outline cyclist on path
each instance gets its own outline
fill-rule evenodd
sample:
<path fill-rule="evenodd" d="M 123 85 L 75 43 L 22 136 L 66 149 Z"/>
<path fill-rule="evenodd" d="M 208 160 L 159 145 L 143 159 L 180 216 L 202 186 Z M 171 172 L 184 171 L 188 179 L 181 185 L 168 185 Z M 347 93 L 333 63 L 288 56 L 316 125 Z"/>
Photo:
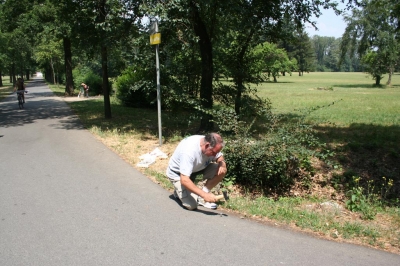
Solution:
<path fill-rule="evenodd" d="M 14 91 L 18 90 L 19 91 L 25 91 L 26 86 L 25 88 L 24 80 L 22 78 L 18 78 L 16 84 L 15 82 Z M 25 99 L 24 92 L 21 93 L 23 99 L 23 103 L 25 103 Z"/>

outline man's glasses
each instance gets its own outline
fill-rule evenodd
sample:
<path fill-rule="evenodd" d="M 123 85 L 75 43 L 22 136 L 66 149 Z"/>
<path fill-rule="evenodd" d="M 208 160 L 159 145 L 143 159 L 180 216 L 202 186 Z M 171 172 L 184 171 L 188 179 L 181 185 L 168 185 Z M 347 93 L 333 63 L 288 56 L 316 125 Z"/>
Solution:
<path fill-rule="evenodd" d="M 210 146 L 210 144 L 206 144 L 209 145 L 208 148 L 206 149 L 210 149 L 213 153 L 214 154 L 216 154 L 220 151 L 215 151 L 216 148 L 214 146 L 214 148 Z"/>

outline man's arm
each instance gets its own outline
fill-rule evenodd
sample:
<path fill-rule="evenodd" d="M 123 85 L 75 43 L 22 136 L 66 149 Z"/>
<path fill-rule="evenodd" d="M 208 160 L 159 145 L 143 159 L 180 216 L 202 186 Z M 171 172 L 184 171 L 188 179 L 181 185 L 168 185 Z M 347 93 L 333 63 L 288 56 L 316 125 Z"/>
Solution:
<path fill-rule="evenodd" d="M 191 180 L 190 177 L 189 177 L 182 174 L 180 175 L 181 179 L 180 180 L 182 185 L 189 191 L 201 197 L 207 202 L 216 202 L 215 196 L 211 193 L 207 193 L 201 189 L 196 186 Z"/>
<path fill-rule="evenodd" d="M 227 166 L 223 156 L 220 156 L 216 161 L 216 162 L 219 166 L 217 174 L 218 175 L 224 174 L 224 176 L 227 172 Z"/>

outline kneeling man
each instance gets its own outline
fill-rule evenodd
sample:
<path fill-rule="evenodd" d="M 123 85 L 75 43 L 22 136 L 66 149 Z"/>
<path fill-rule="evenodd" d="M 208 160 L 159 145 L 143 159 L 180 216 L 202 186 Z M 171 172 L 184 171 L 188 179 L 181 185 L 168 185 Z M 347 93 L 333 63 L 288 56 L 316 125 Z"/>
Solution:
<path fill-rule="evenodd" d="M 206 135 L 195 135 L 185 138 L 179 143 L 170 160 L 166 173 L 168 177 L 174 186 L 174 193 L 175 197 L 180 199 L 184 207 L 190 210 L 194 210 L 199 205 L 212 209 L 217 209 L 216 197 L 210 192 L 212 188 L 222 181 L 227 172 L 226 164 L 223 155 L 221 151 L 224 145 L 222 137 L 216 133 L 210 133 Z M 200 174 L 204 175 L 202 179 L 206 180 L 205 184 L 202 189 L 198 188 L 194 183 L 195 177 Z"/>

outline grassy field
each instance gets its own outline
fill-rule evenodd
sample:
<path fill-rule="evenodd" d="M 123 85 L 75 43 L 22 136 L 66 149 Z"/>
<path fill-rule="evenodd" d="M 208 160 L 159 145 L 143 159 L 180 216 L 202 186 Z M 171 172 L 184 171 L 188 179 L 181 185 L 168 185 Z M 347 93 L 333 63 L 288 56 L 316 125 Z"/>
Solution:
<path fill-rule="evenodd" d="M 392 87 L 384 86 L 380 88 L 372 86 L 374 82 L 370 77 L 363 73 L 343 73 L 320 72 L 316 73 L 306 73 L 300 77 L 295 73 L 291 76 L 286 75 L 279 78 L 277 83 L 264 83 L 256 87 L 260 96 L 269 98 L 273 102 L 273 107 L 278 113 L 299 115 L 299 110 L 304 111 L 307 109 L 318 106 L 325 106 L 334 102 L 336 103 L 328 108 L 322 108 L 310 114 L 309 119 L 318 123 L 332 123 L 338 126 L 348 127 L 357 124 L 369 124 L 383 126 L 400 126 L 400 74 L 394 75 L 392 79 Z M 381 81 L 385 84 L 387 77 Z"/>
<path fill-rule="evenodd" d="M 0 87 L 0 101 L 7 96 L 13 91 L 12 84 L 10 81 L 8 76 L 4 76 L 4 77 L 0 77 L 1 78 L 2 78 L 3 86 L 4 87 Z"/>
<path fill-rule="evenodd" d="M 400 173 L 399 169 L 400 157 L 400 74 L 395 74 L 392 78 L 392 86 L 375 87 L 370 77 L 363 73 L 307 73 L 301 77 L 297 75 L 280 77 L 277 83 L 265 83 L 257 87 L 260 96 L 269 98 L 276 113 L 291 117 L 306 115 L 306 120 L 316 124 L 320 138 L 335 154 L 334 158 L 337 164 L 343 171 L 344 176 L 357 176 L 363 178 L 362 182 L 373 181 L 382 185 L 382 178 L 393 179 L 397 187 L 391 192 L 400 195 Z M 387 77 L 383 81 L 384 85 Z M 321 107 L 312 111 L 316 107 Z"/>
<path fill-rule="evenodd" d="M 316 109 L 307 116 L 307 120 L 316 124 L 318 135 L 332 152 L 332 161 L 336 168 L 330 167 L 321 168 L 311 180 L 310 189 L 305 193 L 290 197 L 282 197 L 277 200 L 264 197 L 253 198 L 247 195 L 232 193 L 230 202 L 221 204 L 224 210 L 239 213 L 242 217 L 271 222 L 279 226 L 287 226 L 315 234 L 328 239 L 361 244 L 400 254 L 400 210 L 398 206 L 400 179 L 399 175 L 400 155 L 400 111 L 399 107 L 400 91 L 400 75 L 393 76 L 393 86 L 377 88 L 372 86 L 373 81 L 363 73 L 310 73 L 300 77 L 296 75 L 280 77 L 277 83 L 268 82 L 257 86 L 260 96 L 269 98 L 272 102 L 275 112 L 290 117 L 302 115 L 318 106 L 330 106 Z M 125 160 L 134 166 L 140 161 L 139 156 L 151 151 L 158 146 L 157 110 L 124 108 L 112 97 L 112 120 L 104 119 L 103 98 L 79 99 L 75 97 L 64 98 L 90 131 Z M 378 187 L 382 195 L 391 195 L 394 205 L 381 204 L 370 195 L 364 199 L 368 205 L 363 213 L 352 211 L 346 208 L 346 184 L 352 182 L 368 182 L 373 186 Z M 179 123 L 179 117 L 163 112 L 163 140 L 162 151 L 171 154 L 187 127 Z M 168 160 L 161 160 L 145 169 L 137 168 L 150 178 L 171 192 L 171 186 L 164 174 Z M 63 95 L 63 87 L 50 86 L 59 95 Z M 353 195 L 360 197 L 359 191 L 354 190 Z M 373 219 L 364 219 L 368 216 Z"/>

